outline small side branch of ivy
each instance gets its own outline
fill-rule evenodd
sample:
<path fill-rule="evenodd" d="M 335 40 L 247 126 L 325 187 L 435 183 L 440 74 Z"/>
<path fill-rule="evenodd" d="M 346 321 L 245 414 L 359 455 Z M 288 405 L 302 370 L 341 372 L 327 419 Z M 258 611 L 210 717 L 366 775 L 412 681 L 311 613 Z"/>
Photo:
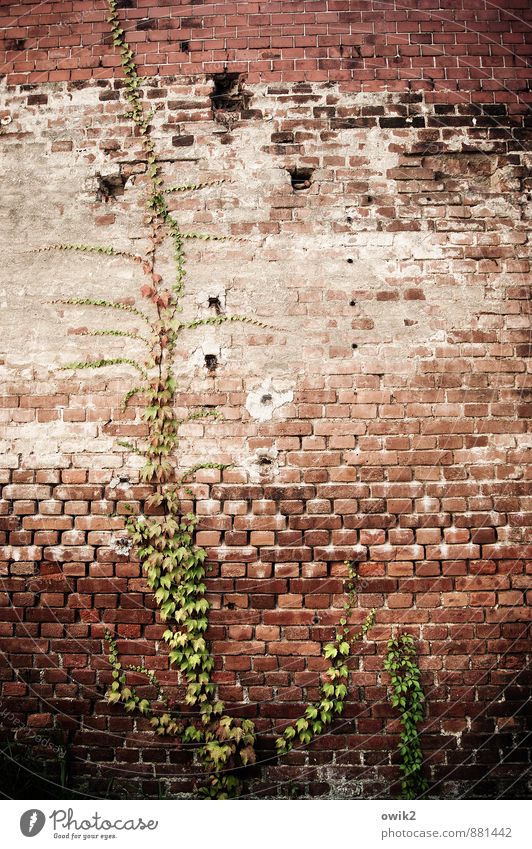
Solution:
<path fill-rule="evenodd" d="M 124 337 L 130 338 L 130 339 L 141 342 L 147 345 L 151 345 L 150 340 L 139 334 L 127 331 L 116 330 L 96 329 L 97 330 L 85 331 L 80 335 L 93 336 L 101 336 Z"/>
<path fill-rule="evenodd" d="M 188 329 L 195 329 L 202 326 L 218 326 L 227 323 L 242 323 L 252 325 L 264 329 L 275 330 L 276 328 L 272 326 L 251 317 L 236 315 L 220 315 L 205 318 L 197 319 L 187 322 L 176 323 L 175 328 L 177 332 Z"/>
<path fill-rule="evenodd" d="M 344 612 L 334 641 L 325 645 L 323 655 L 331 663 L 325 674 L 325 682 L 320 686 L 320 699 L 308 705 L 303 715 L 293 723 L 287 726 L 275 742 L 278 755 L 286 754 L 297 743 L 304 745 L 310 743 L 313 737 L 320 734 L 332 724 L 334 718 L 342 714 L 348 691 L 348 680 L 349 672 L 348 661 L 354 650 L 356 643 L 363 640 L 374 623 L 376 614 L 375 608 L 371 610 L 359 630 L 354 633 L 347 623 L 356 603 L 356 591 L 358 576 L 355 566 L 351 561 L 345 561 L 348 568 L 348 577 L 346 586 L 347 596 L 344 606 Z"/>
<path fill-rule="evenodd" d="M 168 709 L 169 701 L 155 673 L 144 666 L 140 665 L 131 665 L 131 664 L 126 667 L 127 670 L 145 675 L 152 686 L 156 689 L 158 700 Z"/>
<path fill-rule="evenodd" d="M 68 363 L 63 366 L 64 369 L 77 370 L 101 368 L 117 365 L 128 365 L 136 369 L 143 377 L 148 378 L 148 374 L 142 366 L 134 360 L 127 358 L 117 357 L 90 361 L 74 362 Z"/>
<path fill-rule="evenodd" d="M 148 393 L 147 387 L 138 386 L 134 386 L 127 391 L 122 402 L 122 408 L 126 409 L 129 402 L 132 398 L 138 395 L 141 396 Z"/>
<path fill-rule="evenodd" d="M 216 469 L 222 471 L 226 469 L 231 467 L 231 464 L 225 464 L 210 462 L 196 464 L 188 469 L 183 473 L 179 479 L 179 483 L 182 484 L 186 482 L 188 478 L 192 477 L 197 471 L 205 469 Z"/>
<path fill-rule="evenodd" d="M 37 253 L 52 251 L 91 253 L 116 257 L 128 258 L 138 262 L 142 261 L 141 257 L 130 252 L 120 250 L 110 246 L 104 246 L 81 244 L 60 243 L 42 246 L 33 249 L 32 252 Z"/>
<path fill-rule="evenodd" d="M 185 239 L 189 239 L 205 241 L 225 241 L 229 240 L 234 241 L 244 241 L 244 237 L 222 235 L 209 233 L 195 232 L 183 232 L 181 236 Z"/>
<path fill-rule="evenodd" d="M 200 182 L 193 184 L 187 184 L 172 186 L 164 189 L 164 193 L 168 194 L 175 193 L 183 193 L 189 191 L 193 191 L 220 184 L 226 181 L 223 178 L 214 180 Z"/>
<path fill-rule="evenodd" d="M 221 414 L 218 410 L 210 408 L 203 408 L 188 415 L 183 419 L 177 420 L 180 425 L 190 422 L 208 418 L 218 419 L 221 418 Z"/>
<path fill-rule="evenodd" d="M 54 299 L 48 303 L 55 304 L 79 306 L 91 306 L 107 308 L 128 312 L 136 316 L 141 318 L 149 324 L 151 324 L 150 319 L 147 315 L 132 305 L 100 299 L 84 298 L 70 298 L 66 299 Z"/>
<path fill-rule="evenodd" d="M 387 648 L 387 656 L 384 663 L 385 670 L 389 673 L 391 684 L 390 703 L 398 711 L 402 728 L 399 745 L 401 761 L 400 767 L 402 774 L 401 785 L 402 799 L 415 799 L 424 794 L 429 787 L 422 773 L 423 755 L 417 727 L 424 717 L 424 708 L 425 698 L 421 684 L 421 674 L 417 664 L 414 640 L 410 635 L 404 634 L 395 639 L 390 639 Z"/>
<path fill-rule="evenodd" d="M 117 445 L 124 448 L 128 450 L 132 453 L 144 457 L 145 452 L 135 446 L 131 442 L 124 440 L 117 440 Z"/>
<path fill-rule="evenodd" d="M 105 630 L 105 638 L 109 647 L 109 651 L 108 658 L 112 668 L 112 676 L 113 680 L 107 694 L 107 701 L 112 704 L 122 701 L 128 713 L 136 710 L 145 715 L 149 714 L 152 709 L 150 703 L 147 699 L 142 699 L 138 696 L 134 687 L 128 686 L 126 679 L 126 672 L 123 668 L 118 656 L 118 652 L 116 642 L 110 632 Z M 155 676 L 152 677 L 149 683 L 153 683 Z"/>

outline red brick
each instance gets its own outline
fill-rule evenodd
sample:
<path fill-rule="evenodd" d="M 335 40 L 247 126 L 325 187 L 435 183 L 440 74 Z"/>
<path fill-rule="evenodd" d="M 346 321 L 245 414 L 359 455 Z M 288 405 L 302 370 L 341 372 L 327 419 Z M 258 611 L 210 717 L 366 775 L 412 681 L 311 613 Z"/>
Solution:
<path fill-rule="evenodd" d="M 398 729 L 381 677 L 386 640 L 403 629 L 415 636 L 433 726 L 422 739 L 437 784 L 453 794 L 481 780 L 496 762 L 482 735 L 519 733 L 524 683 L 526 560 L 532 550 L 526 500 L 529 456 L 516 445 L 527 427 L 529 332 L 526 233 L 510 210 L 521 208 L 523 110 L 526 98 L 523 62 L 505 67 L 504 78 L 481 79 L 483 67 L 501 67 L 505 49 L 520 58 L 524 26 L 484 9 L 482 23 L 466 10 L 460 25 L 445 20 L 432 27 L 429 9 L 373 9 L 369 3 L 312 0 L 297 10 L 261 10 L 232 3 L 189 11 L 139 0 L 119 9 L 141 61 L 140 73 L 177 79 L 150 83 L 149 98 L 159 105 L 163 138 L 185 123 L 199 155 L 217 137 L 225 188 L 205 200 L 185 195 L 176 207 L 196 229 L 216 223 L 244 241 L 227 243 L 218 260 L 245 274 L 254 238 L 264 240 L 261 255 L 283 285 L 283 301 L 272 298 L 266 277 L 254 308 L 274 324 L 281 309 L 290 333 L 234 331 L 246 359 L 225 357 L 215 376 L 194 376 L 177 401 L 180 411 L 218 403 L 224 421 L 187 425 L 184 452 L 235 463 L 231 470 L 201 470 L 192 488 L 201 523 L 195 540 L 209 551 L 210 642 L 216 658 L 216 681 L 231 713 L 254 717 L 262 740 L 319 696 L 323 643 L 333 638 L 342 613 L 345 560 L 355 560 L 360 576 L 353 622 L 362 623 L 368 607 L 375 604 L 379 623 L 359 646 L 345 717 L 358 728 L 342 726 L 280 762 L 260 767 L 265 787 L 298 784 L 305 764 L 321 771 L 304 786 L 308 794 L 334 792 L 333 780 L 361 781 L 361 793 L 376 798 L 398 778 L 397 763 L 382 764 L 382 752 L 394 751 Z M 111 679 L 101 643 L 105 626 L 116 629 L 124 662 L 140 662 L 145 655 L 174 695 L 177 678 L 168 668 L 156 607 L 135 554 L 118 556 L 113 540 L 125 535 L 126 489 L 115 485 L 124 458 L 87 433 L 141 437 L 140 402 L 121 412 L 122 379 L 109 373 L 47 374 L 39 366 L 33 379 L 7 378 L 0 416 L 14 444 L 24 432 L 65 436 L 65 455 L 49 458 L 36 448 L 18 469 L 19 455 L 7 454 L 0 474 L 2 649 L 28 686 L 5 680 L 3 697 L 24 726 L 46 729 L 52 717 L 84 717 L 74 756 L 90 777 L 115 762 L 134 765 L 147 784 L 155 765 L 172 769 L 172 792 L 181 788 L 175 765 L 187 770 L 187 752 L 155 748 L 144 719 L 132 746 L 117 745 L 134 727 L 118 706 L 84 700 L 83 690 Z M 138 162 L 139 141 L 115 118 L 123 105 L 112 82 L 119 56 L 105 40 L 105 10 L 81 0 L 74 9 L 31 9 L 17 22 L 8 4 L 0 15 L 8 38 L 27 40 L 23 48 L 7 50 L 7 83 L 36 83 L 31 92 L 7 87 L 5 107 L 14 120 L 2 127 L 5 145 L 20 144 L 31 153 L 36 125 L 54 163 L 68 160 L 73 138 L 67 119 L 51 103 L 63 91 L 61 80 L 98 82 L 99 106 L 81 105 L 87 135 L 74 141 L 88 162 L 99 150 L 118 162 Z M 241 130 L 262 118 L 242 116 L 234 134 L 218 133 L 203 75 L 225 67 L 245 73 L 254 108 L 272 115 L 266 153 L 286 182 L 258 181 L 244 203 L 232 176 L 244 153 Z M 295 399 L 262 423 L 241 413 L 262 352 L 279 368 L 290 367 Z M 86 224 L 119 227 L 124 211 L 134 220 L 144 171 L 133 165 L 134 187 L 105 204 L 89 198 Z M 244 443 L 250 455 L 262 448 L 277 449 L 273 464 L 248 466 L 260 482 L 249 484 L 241 459 Z M 315 169 L 309 191 L 293 193 L 286 170 L 296 160 Z M 388 171 L 382 174 L 364 142 L 368 127 L 376 128 Z M 286 275 L 287 250 L 277 237 L 308 247 Z M 213 263 L 210 245 L 190 245 L 192 265 Z M 488 46 L 465 26 L 495 27 L 499 44 Z M 140 512 L 149 489 L 132 484 L 130 503 Z M 361 271 L 366 243 L 371 246 L 375 280 Z M 165 22 L 145 32 L 135 25 L 147 13 Z M 513 277 L 503 299 L 493 281 L 502 273 Z M 494 190 L 509 200 L 503 217 L 492 205 Z M 177 26 L 190 49 L 169 48 Z M 488 794 L 505 795 L 496 773 Z M 69 342 L 80 341 L 75 318 Z M 263 84 L 259 103 L 252 80 Z"/>

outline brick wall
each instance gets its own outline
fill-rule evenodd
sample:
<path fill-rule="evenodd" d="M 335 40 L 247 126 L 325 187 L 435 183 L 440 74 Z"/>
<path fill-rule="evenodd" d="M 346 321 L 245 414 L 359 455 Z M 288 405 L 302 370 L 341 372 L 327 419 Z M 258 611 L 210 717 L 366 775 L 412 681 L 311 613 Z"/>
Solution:
<path fill-rule="evenodd" d="M 199 74 L 226 70 L 247 73 L 250 83 L 265 80 L 290 81 L 344 81 L 352 91 L 407 90 L 411 87 L 431 92 L 438 102 L 440 91 L 462 92 L 474 102 L 510 102 L 516 106 L 529 96 L 527 58 L 530 49 L 526 42 L 531 20 L 529 0 L 507 0 L 499 5 L 478 0 L 402 0 L 294 0 L 290 2 L 158 3 L 153 0 L 123 0 L 119 5 L 129 41 L 135 48 L 144 75 Z M 121 73 L 118 56 L 111 51 L 104 0 L 35 3 L 23 0 L 17 3 L 4 3 L 0 13 L 0 29 L 5 34 L 0 46 L 0 69 L 12 83 L 78 80 L 110 78 Z"/>
<path fill-rule="evenodd" d="M 233 462 L 233 469 L 201 472 L 193 488 L 201 542 L 210 552 L 211 637 L 221 695 L 238 715 L 252 716 L 259 728 L 261 768 L 249 771 L 249 788 L 262 795 L 393 796 L 397 789 L 397 724 L 386 700 L 385 645 L 394 626 L 406 629 L 416 637 L 429 707 L 422 740 L 434 796 L 526 795 L 527 650 L 530 558 L 529 252 L 527 192 L 531 190 L 526 120 L 506 90 L 451 93 L 427 91 L 351 91 L 344 82 L 269 80 L 253 81 L 253 68 L 244 82 L 246 103 L 236 127 L 212 110 L 213 80 L 170 76 L 150 81 L 148 96 L 155 106 L 155 135 L 167 180 L 221 179 L 225 182 L 174 203 L 185 225 L 239 238 L 224 244 L 190 244 L 185 316 L 210 316 L 216 298 L 222 311 L 248 313 L 273 326 L 271 331 L 234 328 L 190 335 L 179 354 L 180 409 L 218 404 L 223 421 L 189 425 L 182 446 L 183 468 L 200 459 Z M 58 752 L 66 752 L 70 782 L 93 793 L 118 792 L 191 792 L 195 774 L 187 754 L 154 739 L 145 724 L 106 704 L 103 693 L 110 676 L 102 645 L 104 626 L 115 628 L 124 662 L 144 662 L 172 687 L 153 599 L 123 539 L 125 504 L 142 505 L 147 489 L 138 485 L 138 464 L 115 441 L 143 435 L 136 407 L 123 412 L 120 399 L 133 380 L 128 370 L 70 374 L 59 366 L 92 353 L 124 355 L 120 342 L 84 338 L 82 331 L 102 324 L 93 311 L 50 304 L 57 297 L 114 297 L 134 304 L 142 277 L 117 258 L 27 252 L 49 243 L 85 241 L 142 251 L 145 164 L 123 113 L 120 80 L 29 82 L 16 72 L 3 86 L 2 133 L 6 250 L 2 270 L 0 541 L 4 738 L 28 742 L 37 761 L 57 766 Z M 331 732 L 278 763 L 272 756 L 272 734 L 315 696 L 323 663 L 320 652 L 341 616 L 343 560 L 357 559 L 361 578 L 357 617 L 376 606 L 377 623 L 354 661 L 346 715 Z M 368 4 L 348 4 L 357 22 L 345 22 L 335 4 L 307 3 L 309 15 L 333 15 L 345 32 L 372 21 Z M 104 11 L 83 5 L 87 45 Z M 53 2 L 29 26 L 53 29 Z M 390 11 L 385 24 L 394 33 L 407 13 Z M 125 3 L 131 22 L 146 9 Z M 218 7 L 200 7 L 205 24 Z M 505 19 L 504 39 L 519 31 Z M 154 33 L 140 28 L 141 44 Z"/>

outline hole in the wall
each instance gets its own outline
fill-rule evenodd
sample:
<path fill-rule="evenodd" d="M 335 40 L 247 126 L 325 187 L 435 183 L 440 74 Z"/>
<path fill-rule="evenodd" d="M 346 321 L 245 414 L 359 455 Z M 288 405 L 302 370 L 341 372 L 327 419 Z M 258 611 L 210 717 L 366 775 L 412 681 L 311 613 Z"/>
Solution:
<path fill-rule="evenodd" d="M 350 299 L 349 305 L 352 306 L 356 306 L 356 300 L 352 299 L 351 301 Z"/>
<path fill-rule="evenodd" d="M 204 358 L 205 366 L 209 373 L 214 373 L 218 365 L 218 360 L 216 355 L 212 354 L 206 354 Z"/>
<path fill-rule="evenodd" d="M 348 216 L 347 215 L 346 222 L 349 224 L 351 224 L 353 220 L 352 217 Z"/>
<path fill-rule="evenodd" d="M 181 52 L 186 53 L 190 52 L 190 43 L 188 40 L 184 40 L 179 42 L 179 47 Z"/>
<path fill-rule="evenodd" d="M 221 303 L 219 297 L 216 296 L 208 298 L 208 308 L 215 310 L 216 315 L 221 315 L 222 311 Z"/>
<path fill-rule="evenodd" d="M 25 47 L 25 39 L 7 39 L 4 43 L 6 51 L 22 51 Z"/>
<path fill-rule="evenodd" d="M 243 89 L 243 76 L 238 73 L 224 72 L 226 73 L 213 74 L 211 78 L 214 84 L 213 90 L 210 96 L 213 111 L 215 114 L 221 112 L 238 112 L 244 109 L 247 109 L 251 95 Z"/>
<path fill-rule="evenodd" d="M 353 342 L 351 346 L 353 350 L 356 350 L 358 348 L 358 344 Z"/>
<path fill-rule="evenodd" d="M 271 404 L 273 399 L 271 394 L 265 394 L 261 396 L 261 403 L 264 404 Z"/>
<path fill-rule="evenodd" d="M 348 259 L 347 257 L 347 263 L 349 264 L 353 264 L 353 258 L 349 257 Z"/>
<path fill-rule="evenodd" d="M 258 462 L 259 465 L 265 467 L 271 466 L 273 461 L 271 457 L 264 455 L 259 457 Z"/>
<path fill-rule="evenodd" d="M 140 19 L 136 24 L 136 28 L 138 31 L 142 31 L 157 30 L 157 20 L 153 18 L 148 18 Z"/>
<path fill-rule="evenodd" d="M 119 9 L 137 8 L 137 0 L 116 0 L 116 7 Z"/>
<path fill-rule="evenodd" d="M 289 170 L 291 180 L 291 184 L 294 191 L 301 191 L 310 188 L 313 170 L 309 168 L 296 167 Z"/>
<path fill-rule="evenodd" d="M 108 176 L 103 176 L 99 174 L 96 175 L 97 182 L 96 201 L 102 202 L 106 202 L 111 199 L 115 199 L 119 196 L 124 194 L 126 179 L 124 175 L 120 173 Z"/>

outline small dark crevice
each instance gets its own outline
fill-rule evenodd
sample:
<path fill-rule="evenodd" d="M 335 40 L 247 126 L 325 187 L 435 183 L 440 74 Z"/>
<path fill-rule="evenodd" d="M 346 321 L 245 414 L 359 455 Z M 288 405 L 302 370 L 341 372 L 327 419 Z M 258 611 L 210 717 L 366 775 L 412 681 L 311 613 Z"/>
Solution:
<path fill-rule="evenodd" d="M 179 42 L 179 48 L 181 52 L 186 53 L 190 52 L 190 42 L 187 40 L 183 40 Z"/>
<path fill-rule="evenodd" d="M 97 182 L 96 201 L 105 203 L 124 194 L 126 178 L 122 173 L 109 176 L 96 175 Z"/>
<path fill-rule="evenodd" d="M 216 296 L 214 297 L 208 297 L 208 306 L 210 309 L 214 309 L 216 315 L 222 314 L 222 311 L 220 299 Z"/>
<path fill-rule="evenodd" d="M 25 47 L 25 43 L 26 45 L 25 39 L 6 39 L 4 43 L 5 49 L 7 51 L 22 51 Z"/>
<path fill-rule="evenodd" d="M 244 80 L 243 75 L 238 73 L 224 72 L 210 76 L 214 84 L 213 90 L 210 96 L 214 115 L 220 112 L 240 112 L 243 110 L 247 110 L 251 99 L 251 93 L 243 89 Z"/>
<path fill-rule="evenodd" d="M 156 19 L 150 17 L 139 20 L 136 24 L 136 29 L 139 31 L 148 31 L 157 29 L 158 23 Z"/>
<path fill-rule="evenodd" d="M 261 403 L 264 404 L 271 403 L 272 401 L 272 395 L 270 394 L 263 394 L 261 398 Z"/>
<path fill-rule="evenodd" d="M 289 170 L 292 188 L 296 191 L 301 191 L 310 188 L 313 169 L 309 168 L 296 167 Z"/>
<path fill-rule="evenodd" d="M 206 368 L 210 374 L 215 372 L 218 365 L 218 361 L 216 355 L 210 354 L 206 354 L 204 358 Z"/>

